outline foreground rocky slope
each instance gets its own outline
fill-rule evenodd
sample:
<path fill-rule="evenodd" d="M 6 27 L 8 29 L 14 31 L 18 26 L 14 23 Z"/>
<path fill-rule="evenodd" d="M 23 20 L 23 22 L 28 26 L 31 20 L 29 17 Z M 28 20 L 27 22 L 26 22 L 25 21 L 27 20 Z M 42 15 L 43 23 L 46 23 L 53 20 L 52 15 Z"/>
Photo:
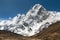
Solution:
<path fill-rule="evenodd" d="M 31 37 L 25 37 L 11 32 L 2 30 L 2 32 L 0 29 L 0 40 L 60 40 L 60 22 L 57 22 L 51 25 L 46 29 L 44 27 L 44 30 L 43 30 L 39 33 Z"/>

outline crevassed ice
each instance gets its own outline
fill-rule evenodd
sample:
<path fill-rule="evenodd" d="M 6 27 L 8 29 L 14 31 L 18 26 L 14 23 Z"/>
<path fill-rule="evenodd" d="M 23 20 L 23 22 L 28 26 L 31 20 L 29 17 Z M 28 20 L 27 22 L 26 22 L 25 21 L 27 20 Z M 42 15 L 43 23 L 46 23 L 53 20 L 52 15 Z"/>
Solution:
<path fill-rule="evenodd" d="M 32 36 L 38 33 L 44 29 L 45 28 L 49 28 L 47 27 L 53 23 L 58 22 L 56 21 L 60 21 L 60 12 L 50 11 L 46 11 L 46 10 L 43 6 L 39 4 L 35 4 L 32 9 L 29 10 L 26 15 L 22 14 L 23 15 L 19 14 L 16 16 L 12 18 L 11 17 L 7 20 L 0 20 L 0 30 L 2 30 L 11 31 L 11 32 L 19 34 L 23 36 Z"/>

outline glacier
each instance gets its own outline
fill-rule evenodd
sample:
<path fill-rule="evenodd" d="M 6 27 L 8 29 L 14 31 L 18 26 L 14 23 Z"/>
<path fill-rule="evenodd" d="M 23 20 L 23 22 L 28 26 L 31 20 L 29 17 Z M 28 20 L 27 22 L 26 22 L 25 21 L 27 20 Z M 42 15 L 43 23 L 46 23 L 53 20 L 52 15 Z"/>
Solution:
<path fill-rule="evenodd" d="M 23 36 L 32 36 L 38 33 L 40 33 L 45 27 L 47 29 L 49 25 L 50 25 L 57 22 L 58 21 L 60 21 L 60 12 L 52 11 L 47 11 L 43 6 L 39 4 L 35 4 L 32 8 L 32 9 L 29 10 L 26 14 L 27 15 L 23 14 L 16 14 L 18 15 L 12 18 L 11 17 L 7 20 L 0 20 L 0 30 L 4 30 L 13 32 L 14 33 L 19 34 Z"/>

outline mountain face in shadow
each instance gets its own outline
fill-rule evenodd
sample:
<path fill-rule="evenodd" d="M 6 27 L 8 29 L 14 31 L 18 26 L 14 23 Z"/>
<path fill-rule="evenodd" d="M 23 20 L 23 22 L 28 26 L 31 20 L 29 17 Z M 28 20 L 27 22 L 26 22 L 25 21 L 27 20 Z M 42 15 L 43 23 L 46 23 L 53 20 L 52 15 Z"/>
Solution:
<path fill-rule="evenodd" d="M 0 40 L 60 40 L 60 22 L 55 22 L 57 23 L 54 23 L 47 28 L 45 30 L 45 28 L 39 33 L 35 35 L 30 37 L 26 37 L 13 33 L 8 31 L 0 30 Z"/>

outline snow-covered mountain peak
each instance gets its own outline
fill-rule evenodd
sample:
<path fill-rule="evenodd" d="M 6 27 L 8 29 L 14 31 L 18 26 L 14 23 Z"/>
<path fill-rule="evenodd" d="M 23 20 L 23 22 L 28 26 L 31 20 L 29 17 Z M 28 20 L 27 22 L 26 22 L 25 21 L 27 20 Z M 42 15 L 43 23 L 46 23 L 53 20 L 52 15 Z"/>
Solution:
<path fill-rule="evenodd" d="M 39 4 L 35 4 L 32 8 L 34 10 L 36 10 L 42 7 L 43 6 Z"/>
<path fill-rule="evenodd" d="M 0 20 L 0 30 L 4 30 L 13 32 L 24 36 L 32 36 L 38 33 L 44 29 L 42 28 L 46 28 L 53 23 L 58 22 L 56 21 L 60 21 L 60 12 L 46 11 L 46 10 L 43 6 L 39 4 L 35 4 L 32 8 L 32 9 L 29 10 L 26 14 L 27 15 L 24 14 L 20 15 L 22 14 L 18 14 L 18 15 L 14 17 L 9 19 L 10 20 Z"/>
<path fill-rule="evenodd" d="M 35 4 L 32 8 L 33 9 L 30 9 L 27 13 L 27 15 L 31 15 L 40 14 L 44 12 L 46 12 L 46 10 L 43 6 L 39 4 Z"/>

